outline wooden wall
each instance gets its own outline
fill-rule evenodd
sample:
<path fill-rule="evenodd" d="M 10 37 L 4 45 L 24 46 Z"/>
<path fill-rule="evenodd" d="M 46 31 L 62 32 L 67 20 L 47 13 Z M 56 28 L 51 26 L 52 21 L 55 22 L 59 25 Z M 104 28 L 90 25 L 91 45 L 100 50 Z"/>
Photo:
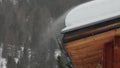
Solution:
<path fill-rule="evenodd" d="M 85 38 L 77 40 L 70 42 L 65 43 L 65 47 L 68 53 L 75 68 L 97 68 L 97 65 L 98 67 L 100 63 L 102 67 L 103 68 L 120 68 L 120 36 L 119 38 L 120 33 L 120 29 L 117 29 L 113 30 L 99 34 L 95 35 Z"/>

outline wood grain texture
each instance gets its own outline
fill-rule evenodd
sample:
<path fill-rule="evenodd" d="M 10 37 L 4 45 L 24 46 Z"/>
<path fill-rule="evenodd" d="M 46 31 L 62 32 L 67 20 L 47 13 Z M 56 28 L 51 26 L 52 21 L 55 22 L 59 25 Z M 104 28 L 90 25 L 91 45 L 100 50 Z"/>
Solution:
<path fill-rule="evenodd" d="M 71 60 L 74 65 L 75 68 L 95 68 L 97 67 L 99 63 L 103 66 L 104 66 L 104 61 L 102 60 L 106 58 L 105 57 L 103 57 L 107 55 L 108 59 L 107 57 L 105 65 L 108 66 L 109 67 L 104 67 L 107 68 L 112 68 L 114 66 L 109 66 L 107 65 L 111 64 L 111 65 L 113 64 L 113 60 L 115 60 L 115 58 L 117 58 L 116 60 L 116 64 L 115 62 L 114 65 L 115 68 L 119 68 L 119 64 L 120 64 L 119 62 L 118 64 L 120 57 L 119 58 L 120 49 L 117 49 L 115 53 L 115 55 L 116 55 L 114 59 L 113 58 L 110 62 L 110 59 L 114 57 L 113 56 L 114 53 L 112 53 L 113 49 L 112 52 L 109 46 L 109 44 L 108 46 L 109 48 L 104 50 L 104 47 L 107 46 L 107 42 L 108 43 L 112 42 L 113 45 L 115 45 L 114 42 L 115 41 L 116 44 L 117 45 L 119 45 L 120 43 L 118 36 L 120 36 L 120 28 L 119 28 L 117 29 L 116 29 L 106 32 L 91 36 L 86 38 L 80 39 L 66 43 L 65 44 L 66 52 L 67 50 L 69 57 L 70 55 Z M 108 56 L 112 56 L 113 57 L 110 57 Z M 117 40 L 118 41 L 116 41 L 114 40 Z M 112 46 L 111 48 L 113 48 Z M 116 66 L 118 67 L 115 67 Z"/>

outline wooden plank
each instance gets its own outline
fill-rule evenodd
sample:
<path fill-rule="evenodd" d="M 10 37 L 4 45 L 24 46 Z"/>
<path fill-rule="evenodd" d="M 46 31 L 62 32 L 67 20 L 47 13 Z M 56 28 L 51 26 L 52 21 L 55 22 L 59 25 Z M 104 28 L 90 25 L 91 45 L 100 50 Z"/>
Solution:
<path fill-rule="evenodd" d="M 82 39 L 70 42 L 65 44 L 65 47 L 69 48 L 70 47 L 78 46 L 83 44 L 83 45 L 87 43 L 94 42 L 96 40 L 104 39 L 107 38 L 112 37 L 116 34 L 113 34 L 117 31 L 114 30 L 109 31 L 104 33 L 99 34 L 89 37 Z"/>
<path fill-rule="evenodd" d="M 82 53 L 80 54 L 91 52 L 98 50 L 103 49 L 103 46 L 101 45 L 96 45 L 94 46 L 88 47 L 83 49 L 75 50 L 68 50 L 71 54 Z"/>
<path fill-rule="evenodd" d="M 102 56 L 102 52 L 97 52 L 99 53 L 90 54 L 92 55 L 87 55 L 83 57 L 78 56 L 76 59 L 76 56 L 72 56 L 72 58 L 70 58 L 74 61 L 72 62 L 81 62 L 86 59 L 93 58 L 95 58 L 93 57 L 97 55 L 98 56 Z"/>
<path fill-rule="evenodd" d="M 71 52 L 71 56 L 76 56 L 83 57 L 87 55 L 87 56 L 97 53 L 102 53 L 103 51 L 103 49 L 99 49 L 97 50 L 98 49 L 88 52 L 77 53 L 73 54 Z"/>

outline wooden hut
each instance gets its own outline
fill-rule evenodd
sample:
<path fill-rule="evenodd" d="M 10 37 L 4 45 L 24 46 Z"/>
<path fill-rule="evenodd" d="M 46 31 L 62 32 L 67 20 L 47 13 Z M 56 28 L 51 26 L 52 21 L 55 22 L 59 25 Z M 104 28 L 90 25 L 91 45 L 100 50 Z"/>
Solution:
<path fill-rule="evenodd" d="M 62 32 L 64 35 L 64 36 L 63 40 L 65 49 L 69 56 L 74 67 L 75 68 L 120 68 L 120 4 L 120 0 L 96 0 L 94 1 L 90 1 L 92 2 L 85 3 L 74 8 L 70 11 L 66 17 L 65 22 L 66 26 L 62 31 Z"/>

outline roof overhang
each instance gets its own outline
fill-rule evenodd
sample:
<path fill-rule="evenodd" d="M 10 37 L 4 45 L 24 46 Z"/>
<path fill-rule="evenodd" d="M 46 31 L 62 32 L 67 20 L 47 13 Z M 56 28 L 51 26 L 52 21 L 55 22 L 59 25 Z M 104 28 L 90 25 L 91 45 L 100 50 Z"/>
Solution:
<path fill-rule="evenodd" d="M 91 1 L 87 3 L 85 3 L 74 8 L 70 11 L 66 17 L 65 22 L 66 27 L 62 30 L 62 33 L 64 33 L 72 31 L 83 28 L 93 25 L 100 23 L 102 23 L 106 21 L 108 21 L 112 19 L 115 19 L 120 17 L 120 0 L 94 0 L 96 1 Z"/>

